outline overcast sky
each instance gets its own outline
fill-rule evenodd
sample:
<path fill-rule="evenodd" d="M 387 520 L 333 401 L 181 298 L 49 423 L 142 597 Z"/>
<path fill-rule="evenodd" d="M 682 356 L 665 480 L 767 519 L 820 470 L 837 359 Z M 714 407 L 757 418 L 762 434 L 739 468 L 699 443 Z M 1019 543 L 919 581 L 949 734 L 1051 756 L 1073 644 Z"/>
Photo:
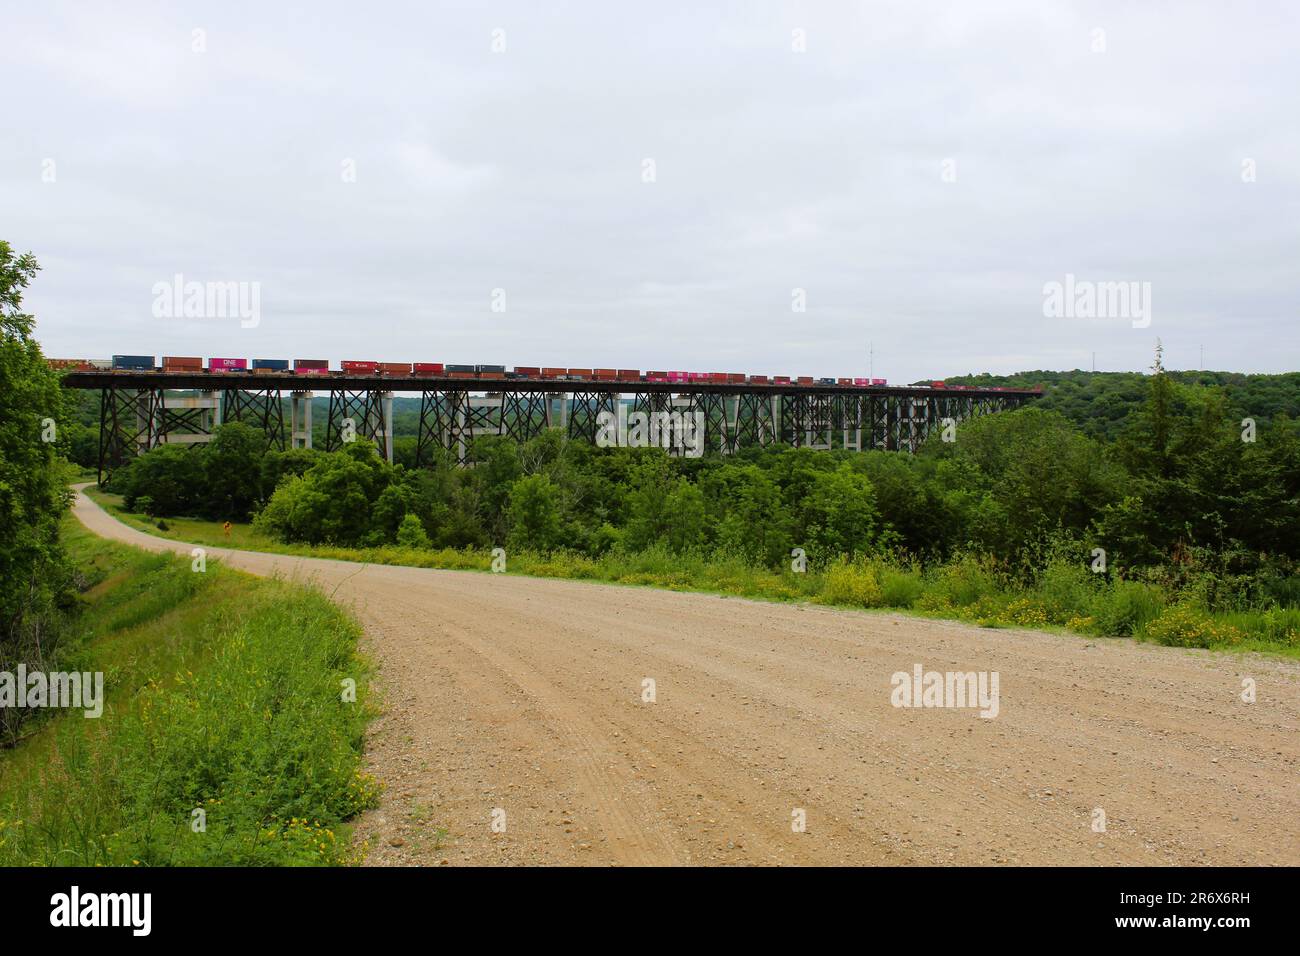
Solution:
<path fill-rule="evenodd" d="M 3 0 L 5 119 L 0 135 L 0 235 L 44 266 L 26 298 L 47 356 L 100 358 L 119 353 L 594 366 L 829 375 L 867 374 L 902 381 L 972 372 L 1060 368 L 1145 369 L 1159 335 L 1170 367 L 1218 369 L 1276 372 L 1300 369 L 1300 3 L 697 3 L 400 3 L 24 4 Z M 155 317 L 154 285 L 175 277 L 260 284 L 260 319 Z M 1150 320 L 1045 316 L 1044 284 L 1077 280 L 1150 282 Z"/>

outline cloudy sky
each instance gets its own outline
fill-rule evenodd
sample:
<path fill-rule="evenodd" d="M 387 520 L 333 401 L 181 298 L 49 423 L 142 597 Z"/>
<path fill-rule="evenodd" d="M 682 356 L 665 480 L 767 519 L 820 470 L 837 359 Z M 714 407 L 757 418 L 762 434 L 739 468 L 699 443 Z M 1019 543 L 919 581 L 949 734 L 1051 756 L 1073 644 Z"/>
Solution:
<path fill-rule="evenodd" d="M 1272 372 L 1300 369 L 1300 4 L 1278 3 L 848 2 L 791 3 L 231 3 L 7 4 L 1 79 L 8 94 L 0 150 L 0 236 L 44 266 L 27 298 L 47 355 L 96 358 L 118 353 L 474 362 L 839 375 L 867 374 L 901 381 L 971 372 L 1064 368 L 1144 369 L 1159 335 L 1170 367 L 1220 368 Z M 1076 281 L 1150 283 L 1150 325 L 1134 317 L 1045 316 L 1045 283 Z M 259 318 L 155 316 L 155 285 L 183 281 L 258 283 Z"/>

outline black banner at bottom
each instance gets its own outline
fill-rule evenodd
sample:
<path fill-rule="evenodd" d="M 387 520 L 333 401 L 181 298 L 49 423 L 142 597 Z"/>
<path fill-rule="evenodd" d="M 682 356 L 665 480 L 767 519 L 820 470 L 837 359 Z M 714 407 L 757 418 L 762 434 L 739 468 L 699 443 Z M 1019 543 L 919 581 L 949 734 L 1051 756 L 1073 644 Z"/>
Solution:
<path fill-rule="evenodd" d="M 588 927 L 606 932 L 613 921 L 653 934 L 692 927 L 701 941 L 714 931 L 733 942 L 796 927 L 803 933 L 918 934 L 918 942 L 974 931 L 969 940 L 1047 942 L 1132 937 L 1148 941 L 1201 938 L 1225 945 L 1294 935 L 1294 870 L 1227 868 L 1185 869 L 918 869 L 649 870 L 357 869 L 277 870 L 225 869 L 135 870 L 74 869 L 0 870 L 8 943 L 33 937 L 78 935 L 83 943 L 95 937 L 128 944 L 149 942 L 218 944 L 243 940 L 374 944 L 386 934 L 437 924 L 446 930 L 487 927 L 493 941 L 518 930 L 534 940 L 576 938 Z"/>

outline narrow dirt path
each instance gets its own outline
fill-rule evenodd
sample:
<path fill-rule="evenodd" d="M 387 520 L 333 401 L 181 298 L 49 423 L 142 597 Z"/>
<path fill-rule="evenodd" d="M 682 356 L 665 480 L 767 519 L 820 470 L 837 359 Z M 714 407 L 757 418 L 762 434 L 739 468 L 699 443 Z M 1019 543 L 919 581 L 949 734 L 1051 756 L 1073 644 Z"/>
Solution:
<path fill-rule="evenodd" d="M 208 556 L 251 573 L 314 580 L 353 607 L 364 625 L 387 709 L 371 735 L 367 762 L 387 788 L 382 804 L 357 826 L 373 864 L 943 864 L 1300 864 L 1300 664 L 1024 631 L 998 631 L 900 616 L 513 576 L 368 565 L 209 548 Z M 924 670 L 999 673 L 999 713 L 989 720 L 970 708 L 902 708 L 891 705 L 891 674 Z M 152 550 L 188 553 L 192 546 L 147 535 L 123 525 L 79 492 L 74 513 L 94 533 Z M 1256 702 L 1240 699 L 1246 677 L 1257 682 Z M 646 679 L 654 681 L 654 702 L 642 700 Z M 1105 813 L 1105 832 L 1093 830 L 1098 810 Z M 803 812 L 806 830 L 791 826 Z"/>

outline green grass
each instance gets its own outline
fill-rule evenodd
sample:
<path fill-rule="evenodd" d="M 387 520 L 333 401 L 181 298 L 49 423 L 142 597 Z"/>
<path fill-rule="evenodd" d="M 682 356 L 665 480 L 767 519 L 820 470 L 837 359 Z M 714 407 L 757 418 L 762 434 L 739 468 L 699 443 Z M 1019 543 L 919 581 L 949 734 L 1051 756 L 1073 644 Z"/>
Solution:
<path fill-rule="evenodd" d="M 511 550 L 506 572 L 530 576 L 581 579 L 626 585 L 730 595 L 770 601 L 801 601 L 856 608 L 889 610 L 934 618 L 959 620 L 993 628 L 1024 627 L 1223 650 L 1256 651 L 1300 659 L 1300 611 L 1268 610 L 1217 614 L 1176 600 L 1153 583 L 1099 578 L 1078 563 L 1049 561 L 1031 586 L 1016 584 L 990 560 L 968 554 L 927 570 L 883 556 L 839 562 L 825 569 L 771 571 L 727 555 L 675 554 L 660 545 L 636 553 L 612 552 L 596 558 L 565 552 L 545 554 Z M 228 538 L 219 523 L 196 519 L 166 519 L 167 530 L 159 530 L 155 520 L 123 511 L 119 497 L 88 488 L 93 497 L 124 522 L 157 535 L 207 546 L 225 546 L 311 557 L 431 568 L 490 571 L 492 559 L 487 551 L 385 547 L 364 549 L 284 544 L 254 531 L 250 524 L 234 524 Z"/>
<path fill-rule="evenodd" d="M 247 576 L 210 561 L 204 573 L 193 572 L 188 559 L 154 555 L 99 539 L 68 518 L 63 539 L 87 583 L 69 657 L 79 669 L 104 671 L 107 703 L 101 719 L 85 719 L 79 711 L 59 712 L 13 749 L 0 751 L 0 865 L 319 865 L 351 862 L 348 820 L 374 801 L 377 786 L 360 771 L 364 729 L 371 715 L 367 702 L 367 667 L 357 654 L 358 625 L 323 595 L 300 586 Z M 343 679 L 356 680 L 356 703 L 342 701 Z M 196 809 L 206 813 L 206 829 L 196 833 Z"/>

